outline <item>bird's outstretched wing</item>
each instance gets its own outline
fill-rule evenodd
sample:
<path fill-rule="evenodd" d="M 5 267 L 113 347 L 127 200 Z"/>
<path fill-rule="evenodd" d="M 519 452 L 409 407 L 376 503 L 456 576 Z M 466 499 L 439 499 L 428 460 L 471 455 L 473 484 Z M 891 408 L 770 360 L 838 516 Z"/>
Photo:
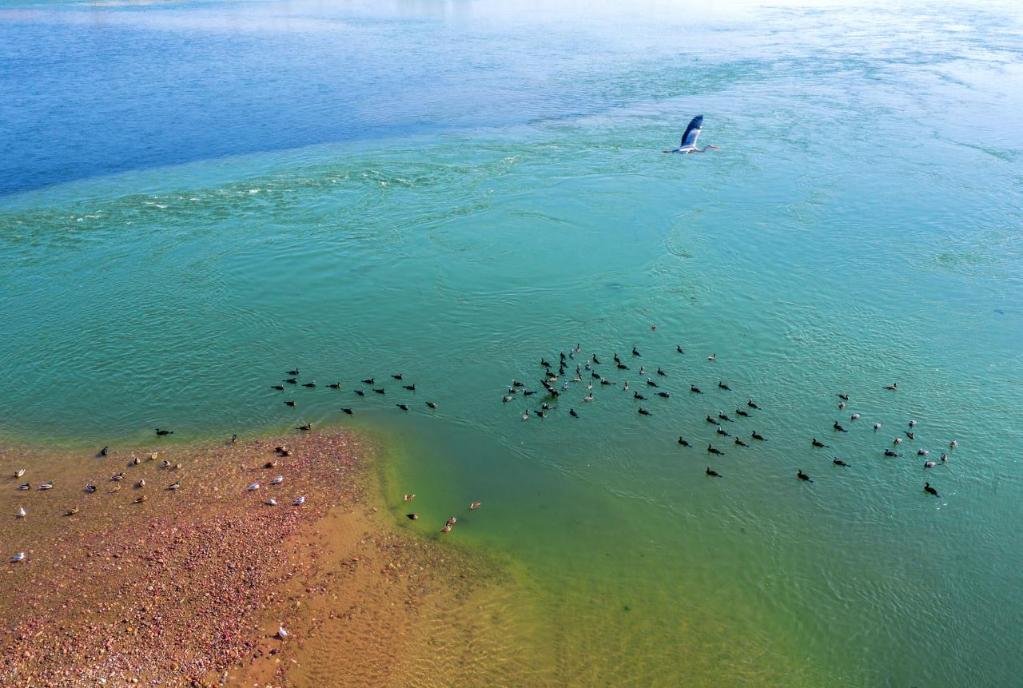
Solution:
<path fill-rule="evenodd" d="M 698 115 L 692 119 L 686 128 L 682 136 L 679 148 L 683 148 L 695 146 L 702 129 L 703 115 Z"/>

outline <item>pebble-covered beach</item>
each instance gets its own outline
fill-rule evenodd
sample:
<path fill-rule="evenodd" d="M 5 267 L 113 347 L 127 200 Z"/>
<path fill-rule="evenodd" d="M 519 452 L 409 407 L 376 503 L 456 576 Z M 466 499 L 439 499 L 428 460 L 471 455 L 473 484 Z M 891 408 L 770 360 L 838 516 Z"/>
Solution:
<path fill-rule="evenodd" d="M 109 686 L 314 685 L 331 683 L 315 677 L 322 668 L 351 685 L 379 685 L 397 671 L 420 605 L 429 596 L 434 545 L 388 529 L 364 494 L 369 477 L 359 441 L 346 433 L 307 433 L 282 440 L 260 440 L 196 447 L 173 445 L 158 449 L 110 450 L 107 456 L 26 456 L 24 451 L 5 450 L 0 456 L 6 483 L 0 506 L 11 520 L 2 537 L 5 550 L 25 550 L 25 560 L 4 563 L 0 609 L 2 620 L 0 686 Z M 60 465 L 60 478 L 51 490 L 37 490 L 46 469 Z M 332 643 L 332 660 L 317 668 L 316 643 Z M 355 651 L 363 658 L 343 673 L 335 671 Z M 98 487 L 94 493 L 82 491 L 88 480 Z M 24 464 L 27 473 L 16 481 L 12 476 Z M 28 479 L 32 488 L 18 491 L 17 485 Z M 26 517 L 14 519 L 20 504 Z"/>

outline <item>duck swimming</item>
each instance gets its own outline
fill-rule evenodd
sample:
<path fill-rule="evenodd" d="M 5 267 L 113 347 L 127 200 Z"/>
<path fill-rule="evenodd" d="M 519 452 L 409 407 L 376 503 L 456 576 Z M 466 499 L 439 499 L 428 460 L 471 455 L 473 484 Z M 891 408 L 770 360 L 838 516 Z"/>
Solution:
<path fill-rule="evenodd" d="M 351 408 L 347 407 L 343 407 L 342 406 L 341 411 L 347 415 L 353 415 L 353 411 Z"/>
<path fill-rule="evenodd" d="M 308 388 L 313 388 L 317 387 L 315 381 L 311 381 L 306 383 L 305 384 L 304 382 L 302 386 Z"/>
<path fill-rule="evenodd" d="M 748 447 L 748 444 L 743 441 L 737 437 L 735 438 L 734 439 L 734 444 L 743 447 Z"/>
<path fill-rule="evenodd" d="M 763 435 L 756 431 L 751 432 L 751 437 L 755 440 L 762 441 L 766 441 L 766 439 Z"/>
<path fill-rule="evenodd" d="M 738 416 L 745 417 L 750 417 L 750 414 L 744 410 L 740 408 L 736 408 L 735 412 Z"/>
<path fill-rule="evenodd" d="M 403 403 L 399 403 L 395 405 L 400 409 L 406 412 L 410 410 L 408 404 Z"/>
<path fill-rule="evenodd" d="M 821 442 L 814 437 L 811 441 L 812 446 L 816 448 L 823 448 L 829 446 Z"/>
<path fill-rule="evenodd" d="M 477 500 L 471 502 L 468 507 L 470 511 L 475 511 L 480 509 L 481 507 L 481 501 Z"/>
<path fill-rule="evenodd" d="M 677 443 L 682 446 L 685 447 L 689 447 L 691 446 L 689 442 L 685 440 L 682 436 L 679 436 L 678 439 Z"/>
<path fill-rule="evenodd" d="M 691 385 L 690 388 L 690 392 L 698 394 L 702 394 L 702 390 L 699 387 L 695 385 Z"/>
<path fill-rule="evenodd" d="M 760 407 L 751 398 L 747 400 L 746 405 L 751 408 L 756 409 L 760 409 Z"/>
<path fill-rule="evenodd" d="M 707 451 L 708 453 L 716 455 L 724 455 L 724 452 L 712 446 L 712 444 L 708 444 Z"/>
<path fill-rule="evenodd" d="M 834 430 L 840 432 L 847 432 L 847 431 L 843 426 L 839 424 L 837 420 L 833 422 L 833 426 Z"/>
<path fill-rule="evenodd" d="M 287 400 L 283 402 L 285 406 L 291 407 L 295 407 L 297 403 L 293 400 Z"/>
<path fill-rule="evenodd" d="M 166 436 L 171 434 L 175 431 L 157 428 L 156 427 L 155 432 L 157 436 Z"/>
<path fill-rule="evenodd" d="M 721 476 L 718 472 L 712 469 L 708 466 L 705 470 L 705 474 L 710 477 L 716 477 L 720 478 Z"/>
<path fill-rule="evenodd" d="M 731 391 L 731 390 L 730 386 L 725 383 L 724 382 L 719 380 L 718 384 L 718 388 L 719 388 L 726 391 Z"/>
<path fill-rule="evenodd" d="M 935 488 L 931 486 L 929 482 L 925 482 L 924 491 L 925 492 L 932 495 L 936 497 L 940 496 L 938 492 Z"/>
<path fill-rule="evenodd" d="M 844 467 L 849 467 L 848 463 L 841 459 L 837 457 L 833 459 L 833 464 L 837 466 Z"/>
<path fill-rule="evenodd" d="M 431 401 L 426 401 L 426 405 L 428 408 L 436 410 L 438 407 L 436 403 Z"/>
<path fill-rule="evenodd" d="M 814 481 L 800 469 L 797 472 L 797 478 L 800 480 L 812 483 Z"/>
<path fill-rule="evenodd" d="M 890 384 L 885 386 L 885 389 L 891 391 L 897 391 L 897 383 L 892 383 Z"/>

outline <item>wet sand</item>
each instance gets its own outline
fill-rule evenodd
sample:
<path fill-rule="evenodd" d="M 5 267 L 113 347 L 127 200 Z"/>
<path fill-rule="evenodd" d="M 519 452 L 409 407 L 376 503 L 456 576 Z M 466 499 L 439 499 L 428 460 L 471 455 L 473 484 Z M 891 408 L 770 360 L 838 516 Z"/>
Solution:
<path fill-rule="evenodd" d="M 498 569 L 442 543 L 418 538 L 394 526 L 392 513 L 378 508 L 379 486 L 368 441 L 343 432 L 316 432 L 285 438 L 199 446 L 167 445 L 112 451 L 105 457 L 14 449 L 0 450 L 0 515 L 9 520 L 3 529 L 2 624 L 0 685 L 49 686 L 208 686 L 443 685 L 500 670 L 505 661 L 498 653 L 484 667 L 463 651 L 465 647 L 497 648 L 498 637 L 473 622 L 501 587 Z M 25 550 L 26 560 L 11 564 L 6 558 Z M 292 456 L 279 456 L 273 448 L 286 443 Z M 53 490 L 38 491 L 38 484 L 55 479 Z M 92 495 L 82 491 L 87 480 L 98 487 Z M 285 476 L 281 486 L 268 484 L 275 475 Z M 289 632 L 286 640 L 275 637 L 281 625 Z M 27 480 L 33 488 L 21 492 L 16 486 Z M 19 505 L 28 512 L 25 518 L 14 517 Z M 25 467 L 25 476 L 15 480 L 13 471 Z M 247 492 L 246 486 L 258 480 L 261 488 Z M 307 499 L 300 507 L 292 503 L 301 494 Z M 264 504 L 273 495 L 278 506 Z M 123 481 L 109 479 L 124 471 Z"/>

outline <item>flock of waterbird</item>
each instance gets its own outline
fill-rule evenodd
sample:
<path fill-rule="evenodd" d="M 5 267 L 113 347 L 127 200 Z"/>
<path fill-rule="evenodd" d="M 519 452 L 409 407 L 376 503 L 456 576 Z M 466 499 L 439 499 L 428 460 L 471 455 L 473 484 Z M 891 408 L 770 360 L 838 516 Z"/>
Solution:
<path fill-rule="evenodd" d="M 595 353 L 584 356 L 578 344 L 567 353 L 560 351 L 556 364 L 541 356 L 539 364 L 543 371 L 538 383 L 540 389 L 529 388 L 525 382 L 513 379 L 501 396 L 504 403 L 535 398 L 539 406 L 521 412 L 522 422 L 534 417 L 542 420 L 556 412 L 566 398 L 585 390 L 580 402 L 585 405 L 596 401 L 595 389 L 608 390 L 617 389 L 619 394 L 630 394 L 639 416 L 650 416 L 654 413 L 643 403 L 671 399 L 667 372 L 659 365 L 648 370 L 640 351 L 633 345 L 627 362 L 615 351 L 606 363 Z M 769 439 L 755 429 L 742 433 L 732 430 L 740 420 L 749 421 L 763 409 L 751 396 L 736 406 L 733 415 L 717 409 L 705 415 L 706 424 L 714 428 L 714 437 L 707 442 L 706 453 L 717 458 L 727 453 L 713 442 L 729 442 L 739 450 L 751 448 L 753 444 L 765 442 Z M 904 456 L 899 450 L 904 443 L 916 441 L 916 420 L 909 420 L 904 430 L 883 449 L 883 457 L 894 458 Z M 418 387 L 400 372 L 390 374 L 391 380 L 398 384 L 402 398 L 394 407 L 408 413 Z M 316 389 L 318 384 L 313 380 L 299 382 L 300 370 L 292 368 L 281 381 L 270 388 L 281 393 L 290 388 Z M 352 390 L 357 400 L 368 395 L 385 396 L 389 390 L 374 377 L 366 377 Z M 924 470 L 949 461 L 949 453 L 957 448 L 958 442 L 953 438 L 935 462 L 928 449 L 917 448 L 915 454 L 924 459 Z M 128 471 L 119 471 L 110 477 L 110 493 L 117 492 L 128 478 Z M 128 469 L 156 461 L 159 455 L 154 452 L 142 457 L 132 455 Z M 141 504 L 146 501 L 144 477 L 131 483 L 139 493 L 132 502 Z M 734 394 L 731 386 L 719 378 L 714 386 L 707 386 L 711 393 Z M 838 410 L 844 412 L 849 404 L 849 394 L 838 392 Z M 810 440 L 811 449 L 827 449 L 831 446 L 813 435 Z M 173 472 L 182 466 L 165 459 L 159 465 L 160 469 Z M 35 485 L 37 492 L 48 492 L 56 487 L 52 480 Z M 453 514 L 439 532 L 450 533 L 458 521 Z M 688 383 L 688 395 L 705 395 L 701 385 Z M 815 482 L 808 473 L 798 468 L 795 478 L 806 483 Z M 285 482 L 284 474 L 279 474 L 268 480 L 268 486 L 277 487 Z M 704 472 L 707 477 L 721 478 L 723 474 L 708 464 Z M 850 432 L 839 420 L 834 420 L 831 433 Z M 679 435 L 675 443 L 690 450 L 694 446 L 686 437 Z M 621 385 L 608 379 L 607 373 L 623 378 L 638 374 L 638 380 L 622 379 Z M 851 464 L 839 457 L 832 457 L 832 465 L 848 469 Z M 83 488 L 84 494 L 95 494 L 99 488 L 91 480 Z M 940 496 L 936 488 L 926 481 L 922 490 L 929 495 Z M 173 430 L 154 428 L 158 439 L 174 434 Z M 290 456 L 292 451 L 283 445 L 275 448 L 277 456 Z M 176 479 L 164 488 L 174 492 L 181 488 L 181 479 Z M 245 486 L 249 493 L 264 487 L 259 480 Z M 568 415 L 576 420 L 583 416 L 569 403 Z M 9 559 L 13 563 L 24 561 L 26 552 L 18 552 Z M 28 511 L 20 505 L 14 516 L 19 519 L 27 518 Z M 307 497 L 300 495 L 291 500 L 293 506 L 303 506 Z M 21 482 L 16 489 L 27 492 L 33 489 L 31 482 Z M 325 385 L 328 389 L 341 391 L 344 385 L 339 381 Z M 76 506 L 63 511 L 65 516 L 72 517 L 80 512 Z M 311 431 L 312 425 L 307 422 L 295 427 L 300 432 Z M 861 413 L 849 414 L 849 424 L 860 422 Z M 291 408 L 298 408 L 297 399 L 287 399 L 282 403 Z M 467 508 L 474 512 L 481 507 L 481 501 L 472 501 Z M 353 415 L 356 409 L 346 406 L 339 408 L 345 415 Z M 109 447 L 105 446 L 96 454 L 100 458 L 108 457 Z M 21 479 L 27 472 L 22 467 L 14 473 L 14 479 Z M 435 402 L 427 400 L 424 406 L 432 411 L 439 407 Z M 873 433 L 880 433 L 882 422 L 872 422 Z M 899 390 L 896 382 L 883 387 L 893 393 Z M 277 507 L 277 500 L 272 495 L 263 503 Z M 409 503 L 415 499 L 415 493 L 403 495 L 403 501 Z M 675 345 L 675 355 L 685 355 L 684 347 Z M 717 362 L 716 354 L 705 357 L 710 364 Z M 407 518 L 417 521 L 419 513 L 409 512 Z M 269 461 L 263 468 L 276 468 L 276 461 Z M 231 435 L 230 444 L 237 441 L 237 435 Z"/>
<path fill-rule="evenodd" d="M 641 351 L 634 345 L 626 360 L 616 352 L 603 359 L 596 353 L 584 354 L 579 343 L 567 353 L 560 351 L 557 358 L 542 356 L 538 363 L 543 372 L 536 389 L 514 378 L 504 391 L 501 402 L 508 404 L 520 399 L 533 401 L 534 407 L 522 411 L 521 420 L 544 419 L 566 404 L 564 400 L 570 397 L 588 405 L 598 400 L 595 391 L 631 395 L 638 416 L 651 416 L 655 413 L 644 403 L 670 400 L 673 395 L 669 374 L 660 365 L 646 366 Z M 735 429 L 743 421 L 752 421 L 763 409 L 751 396 L 739 403 L 732 414 L 715 409 L 705 416 L 706 425 L 713 428 L 714 436 L 706 443 L 706 452 L 713 457 L 726 456 L 722 442 L 728 443 L 739 451 L 751 449 L 753 445 L 765 442 L 769 439 L 753 427 L 738 433 Z M 915 441 L 917 421 L 910 419 L 902 433 L 892 439 L 891 446 L 883 449 L 883 457 L 894 458 L 904 455 L 897 450 L 906 442 Z M 914 453 L 924 459 L 923 466 L 925 471 L 949 460 L 949 453 L 958 447 L 957 440 L 951 439 L 937 461 L 930 459 L 930 451 L 921 447 Z M 728 383 L 718 377 L 716 384 L 705 385 L 718 402 L 728 400 L 731 407 L 735 393 Z M 836 393 L 838 411 L 848 414 L 849 394 Z M 689 395 L 705 395 L 702 384 L 687 383 Z M 813 435 L 810 440 L 811 449 L 827 449 L 831 446 Z M 849 433 L 843 422 L 834 420 L 830 433 Z M 675 442 L 682 448 L 692 449 L 695 444 L 680 434 Z M 813 483 L 813 478 L 800 467 L 795 477 L 802 482 Z M 708 464 L 704 472 L 707 477 L 722 478 L 722 473 Z M 831 465 L 841 468 L 852 467 L 845 459 L 834 456 Z M 580 420 L 583 416 L 570 401 L 567 415 Z M 924 482 L 923 492 L 937 497 L 940 493 L 928 482 Z M 847 423 L 851 425 L 861 420 L 861 413 L 851 412 Z M 884 385 L 884 390 L 894 393 L 899 389 L 895 382 Z M 881 432 L 882 422 L 872 422 L 874 434 Z M 712 353 L 705 358 L 710 365 L 716 363 L 717 355 Z M 676 343 L 675 355 L 685 355 L 685 349 Z"/>
<path fill-rule="evenodd" d="M 116 494 L 122 490 L 122 485 L 130 485 L 137 494 L 132 501 L 133 504 L 144 504 L 147 500 L 146 487 L 148 482 L 141 475 L 146 465 L 156 462 L 159 457 L 159 452 L 150 452 L 140 455 L 132 453 L 125 470 L 118 471 L 108 478 L 108 486 L 102 492 L 109 494 Z M 182 480 L 177 474 L 182 468 L 182 464 L 163 459 L 158 465 L 159 470 L 173 474 L 175 479 L 164 487 L 165 491 L 176 492 L 182 488 Z M 85 495 L 93 495 L 101 491 L 97 481 L 90 480 L 83 486 L 82 491 Z M 48 492 L 55 489 L 55 482 L 51 480 L 36 484 L 35 492 Z M 268 486 L 281 486 L 285 481 L 284 474 L 277 474 L 267 482 Z M 13 564 L 23 561 L 28 557 L 24 551 L 19 551 L 8 560 Z M 252 493 L 264 486 L 259 480 L 248 484 L 244 490 Z M 274 449 L 276 456 L 291 456 L 291 451 L 285 446 L 279 446 Z M 17 490 L 29 493 L 33 490 L 32 482 L 22 482 L 17 485 Z M 80 513 L 80 506 L 74 506 L 62 512 L 65 517 L 73 517 Z M 104 446 L 96 454 L 96 458 L 105 459 L 110 456 L 110 446 Z M 174 434 L 172 430 L 156 428 L 155 433 L 159 439 Z M 291 502 L 293 506 L 299 507 L 306 503 L 306 495 L 298 495 Z M 28 517 L 28 511 L 20 505 L 15 513 L 15 518 L 24 519 Z M 28 469 L 20 468 L 14 472 L 14 479 L 22 479 L 26 474 Z M 269 506 L 278 506 L 277 500 L 272 495 L 263 503 Z M 276 468 L 277 461 L 270 461 L 263 465 L 264 469 Z M 232 444 L 237 443 L 238 437 L 236 433 L 227 441 Z M 137 470 L 135 477 L 129 477 L 129 471 Z"/>
<path fill-rule="evenodd" d="M 395 402 L 395 407 L 406 414 L 413 408 L 410 402 L 417 391 L 416 383 L 408 381 L 403 373 L 396 372 L 389 375 L 390 379 L 399 385 L 399 393 L 404 401 Z M 368 392 L 380 397 L 386 396 L 388 392 L 386 384 L 378 381 L 377 376 L 360 379 L 360 384 L 352 390 L 356 399 L 365 398 Z M 307 389 L 317 389 L 317 383 L 313 380 L 300 382 L 301 371 L 297 368 L 286 372 L 287 377 L 270 386 L 274 391 L 283 392 L 290 387 L 294 388 L 303 387 Z M 451 515 L 439 532 L 446 534 L 451 532 L 458 521 L 457 516 Z M 325 385 L 329 390 L 342 391 L 345 385 L 339 380 Z M 428 410 L 433 411 L 438 409 L 437 402 L 427 400 L 423 403 Z M 297 408 L 299 402 L 295 399 L 285 399 L 284 404 L 290 408 Z M 476 511 L 481 508 L 481 502 L 477 500 L 470 503 L 468 507 L 470 511 Z M 407 493 L 403 495 L 403 502 L 410 503 L 415 500 L 415 493 Z M 339 409 L 346 415 L 354 415 L 355 409 L 349 405 Z M 312 426 L 309 422 L 295 427 L 300 431 L 310 431 Z M 410 520 L 418 520 L 419 516 L 418 512 L 410 512 L 405 515 Z"/>

